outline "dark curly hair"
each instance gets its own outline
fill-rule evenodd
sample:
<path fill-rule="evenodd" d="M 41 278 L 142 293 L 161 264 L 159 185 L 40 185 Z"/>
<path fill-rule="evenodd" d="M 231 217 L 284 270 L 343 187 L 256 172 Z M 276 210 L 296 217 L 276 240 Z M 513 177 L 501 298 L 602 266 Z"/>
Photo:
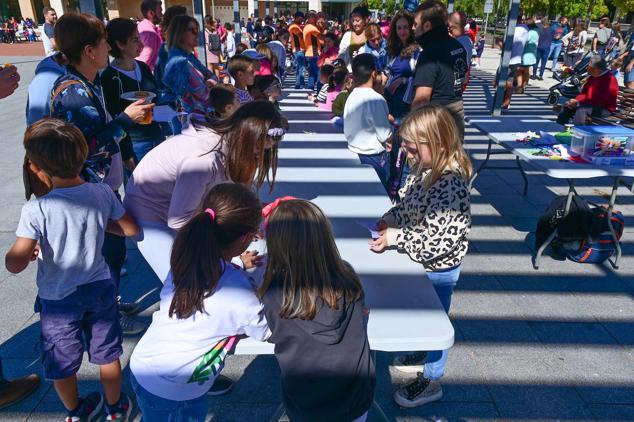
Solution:
<path fill-rule="evenodd" d="M 412 28 L 414 23 L 414 16 L 410 12 L 403 10 L 399 10 L 392 19 L 390 25 L 390 29 L 388 39 L 387 49 L 389 57 L 396 57 L 397 55 L 401 55 L 401 57 L 411 57 L 417 46 Z M 404 45 L 398 36 L 396 27 L 399 20 L 403 18 L 407 20 L 410 31 L 410 35 L 407 41 L 407 45 Z"/>

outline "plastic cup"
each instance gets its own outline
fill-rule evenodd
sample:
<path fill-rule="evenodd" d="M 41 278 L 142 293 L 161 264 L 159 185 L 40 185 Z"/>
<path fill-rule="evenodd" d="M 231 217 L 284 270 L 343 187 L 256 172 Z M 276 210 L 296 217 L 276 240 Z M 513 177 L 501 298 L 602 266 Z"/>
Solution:
<path fill-rule="evenodd" d="M 131 102 L 135 102 L 139 100 L 144 100 L 144 104 L 151 104 L 156 96 L 153 92 L 143 91 L 132 91 L 121 94 L 121 98 Z M 144 125 L 150 125 L 153 121 L 153 112 L 151 109 L 146 111 L 145 115 L 142 120 L 137 123 Z"/>

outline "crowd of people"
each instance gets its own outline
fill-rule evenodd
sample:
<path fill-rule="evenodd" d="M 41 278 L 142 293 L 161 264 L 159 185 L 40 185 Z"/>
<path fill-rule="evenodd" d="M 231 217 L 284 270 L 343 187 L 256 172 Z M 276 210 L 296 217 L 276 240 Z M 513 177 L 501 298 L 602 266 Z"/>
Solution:
<path fill-rule="evenodd" d="M 135 403 L 121 388 L 122 336 L 143 333 L 130 358 L 131 388 L 145 420 L 205 420 L 209 395 L 227 394 L 234 382 L 221 374 L 225 360 L 243 336 L 273 343 L 280 368 L 284 405 L 291 420 L 365 421 L 374 395 L 375 371 L 366 333 L 367 316 L 361 279 L 339 255 L 328 217 L 312 202 L 288 197 L 263 205 L 257 192 L 274 188 L 280 143 L 290 127 L 279 106 L 284 82 L 291 83 L 319 108 L 332 112 L 332 127 L 341 130 L 359 161 L 372 167 L 395 205 L 390 210 L 377 210 L 376 236 L 368 247 L 379 254 L 392 247 L 421 265 L 447 313 L 468 247 L 471 163 L 463 147 L 464 115 L 462 95 L 484 49 L 484 37 L 463 12 L 449 13 L 441 1 L 427 0 L 412 13 L 399 10 L 393 17 L 373 20 L 366 6 L 357 6 L 340 25 L 317 11 L 246 21 L 240 34 L 208 15 L 202 27 L 181 5 L 163 9 L 159 0 L 142 0 L 140 22 L 119 18 L 104 22 L 91 15 L 68 13 L 57 19 L 54 9 L 44 9 L 51 54 L 40 63 L 29 88 L 24 174 L 27 202 L 22 209 L 15 242 L 5 257 L 8 271 L 18 273 L 37 260 L 38 309 L 41 321 L 41 354 L 45 378 L 52 380 L 70 421 L 90 419 L 104 411 L 109 421 L 126 421 Z M 622 60 L 626 84 L 632 82 L 633 42 L 624 43 L 618 27 L 604 19 L 591 41 L 581 22 L 570 26 L 565 16 L 552 25 L 540 18 L 522 17 L 515 31 L 505 106 L 509 105 L 513 90 L 522 90 L 531 78 L 542 79 L 549 58 L 554 72 L 562 48 L 565 66 L 575 66 L 586 54 L 585 46 L 590 41 L 589 77 L 579 97 L 565 103 L 559 121 L 581 123 L 586 117 L 614 110 L 619 87 L 610 64 Z M 417 376 L 393 392 L 396 404 L 408 408 L 440 400 L 448 350 L 406 353 L 393 358 L 394 368 Z M 148 328 L 133 319 L 140 306 L 123 301 L 119 293 L 125 264 L 126 238 L 130 238 L 161 283 L 160 306 Z M 103 391 L 79 395 L 76 376 L 85 350 L 99 370 Z M 15 400 L 37 387 L 38 379 L 32 376 L 3 383 L 0 400 Z M 15 66 L 0 70 L 0 98 L 10 95 L 20 82 Z M 156 106 L 168 106 L 186 116 L 176 121 L 153 121 L 152 114 Z M 264 238 L 267 258 L 249 250 L 252 240 Z M 263 265 L 263 280 L 254 280 L 244 271 Z M 199 35 L 204 31 L 206 60 L 198 56 Z"/>
<path fill-rule="evenodd" d="M 16 44 L 22 41 L 31 43 L 38 41 L 38 36 L 36 32 L 38 25 L 31 18 L 21 19 L 17 19 L 14 17 L 10 17 L 6 19 L 0 18 L 0 43 L 12 44 Z"/>

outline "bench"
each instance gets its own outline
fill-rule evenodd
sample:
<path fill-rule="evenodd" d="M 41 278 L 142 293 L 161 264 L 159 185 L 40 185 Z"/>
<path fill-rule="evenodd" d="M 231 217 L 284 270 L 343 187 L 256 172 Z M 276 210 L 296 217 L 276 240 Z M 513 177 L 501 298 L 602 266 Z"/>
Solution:
<path fill-rule="evenodd" d="M 593 117 L 589 118 L 588 124 L 615 125 L 619 125 L 627 127 L 634 128 L 634 90 L 623 87 L 619 87 L 619 93 L 617 99 L 617 109 L 610 116 L 604 117 Z M 553 111 L 559 113 L 564 105 L 560 104 L 557 104 L 553 106 Z"/>

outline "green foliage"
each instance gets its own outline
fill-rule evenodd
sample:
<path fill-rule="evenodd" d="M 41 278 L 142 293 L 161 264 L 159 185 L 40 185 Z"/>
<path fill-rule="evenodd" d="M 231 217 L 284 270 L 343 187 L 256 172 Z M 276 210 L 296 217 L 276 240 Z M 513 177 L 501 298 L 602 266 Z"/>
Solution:
<path fill-rule="evenodd" d="M 395 0 L 385 0 L 385 10 L 383 10 L 383 0 L 369 0 L 367 1 L 369 9 L 375 9 L 383 12 L 389 15 L 393 15 L 395 10 Z M 401 0 L 400 4 L 402 8 L 403 1 Z"/>

